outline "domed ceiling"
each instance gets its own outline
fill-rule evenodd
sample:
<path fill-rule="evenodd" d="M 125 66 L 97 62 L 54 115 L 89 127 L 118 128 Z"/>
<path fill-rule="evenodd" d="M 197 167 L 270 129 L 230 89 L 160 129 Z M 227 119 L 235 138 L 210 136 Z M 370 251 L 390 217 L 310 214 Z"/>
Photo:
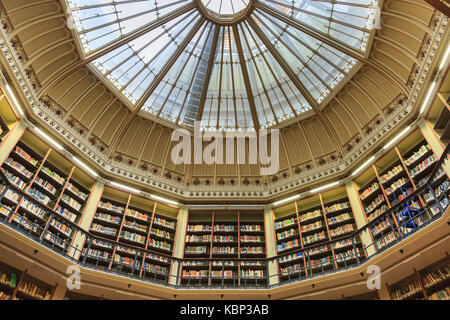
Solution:
<path fill-rule="evenodd" d="M 8 61 L 24 91 L 23 99 L 29 102 L 28 116 L 58 134 L 93 167 L 105 176 L 119 175 L 125 181 L 131 179 L 136 183 L 182 199 L 239 199 L 264 200 L 339 176 L 351 171 L 375 146 L 412 117 L 418 107 L 415 102 L 428 72 L 429 64 L 446 29 L 447 19 L 422 0 L 347 0 L 106 0 L 2 0 L 2 51 L 11 55 Z M 179 127 L 192 132 L 196 120 L 205 131 L 257 131 L 264 128 L 280 128 L 279 171 L 266 177 L 260 174 L 260 164 L 174 164 L 169 153 L 177 142 L 171 141 L 172 132 Z"/>

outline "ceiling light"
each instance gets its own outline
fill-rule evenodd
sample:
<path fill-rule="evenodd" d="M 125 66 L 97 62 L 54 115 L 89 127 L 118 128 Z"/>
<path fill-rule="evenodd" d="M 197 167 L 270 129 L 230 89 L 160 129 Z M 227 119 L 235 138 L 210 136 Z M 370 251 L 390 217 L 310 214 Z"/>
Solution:
<path fill-rule="evenodd" d="M 442 59 L 441 63 L 439 67 L 439 71 L 443 69 L 446 63 L 448 57 L 450 53 L 450 43 L 447 47 L 447 49 Z"/>
<path fill-rule="evenodd" d="M 336 181 L 336 182 L 331 183 L 314 189 L 310 190 L 310 193 L 315 193 L 319 191 L 327 189 L 337 185 L 341 182 L 340 181 Z"/>
<path fill-rule="evenodd" d="M 166 199 L 167 198 L 160 197 L 152 194 L 151 197 L 152 199 L 163 202 L 168 203 L 174 205 L 178 205 L 178 203 L 174 201 Z"/>
<path fill-rule="evenodd" d="M 124 185 L 114 182 L 110 181 L 110 184 L 118 188 L 135 193 L 141 193 L 141 191 Z"/>
<path fill-rule="evenodd" d="M 426 97 L 423 103 L 419 114 L 422 114 L 424 111 L 426 107 L 433 92 L 434 88 L 436 84 L 436 82 L 433 82 L 430 87 Z"/>
<path fill-rule="evenodd" d="M 296 195 L 292 196 L 288 198 L 278 201 L 273 203 L 273 206 L 276 206 L 280 204 L 292 201 L 299 198 L 301 196 L 299 195 Z"/>
<path fill-rule="evenodd" d="M 87 166 L 81 161 L 76 157 L 74 156 L 72 157 L 75 162 L 87 171 L 92 175 L 96 177 L 98 176 L 98 174 L 90 168 Z"/>
<path fill-rule="evenodd" d="M 49 142 L 59 150 L 64 150 L 63 146 L 62 146 L 59 144 L 54 140 L 46 134 L 40 129 L 36 127 L 34 127 L 34 130 L 42 137 Z"/>
<path fill-rule="evenodd" d="M 357 174 L 365 167 L 375 159 L 375 156 L 372 156 L 357 169 L 352 173 L 352 176 L 355 176 Z"/>
<path fill-rule="evenodd" d="M 385 150 L 387 149 L 394 143 L 409 130 L 411 126 L 408 126 L 395 137 L 387 144 L 382 148 Z"/>
<path fill-rule="evenodd" d="M 21 115 L 19 116 L 24 116 L 24 113 L 16 97 L 10 87 L 9 84 L 6 84 L 5 87 L 8 94 L 13 102 L 15 108 L 18 112 Z"/>

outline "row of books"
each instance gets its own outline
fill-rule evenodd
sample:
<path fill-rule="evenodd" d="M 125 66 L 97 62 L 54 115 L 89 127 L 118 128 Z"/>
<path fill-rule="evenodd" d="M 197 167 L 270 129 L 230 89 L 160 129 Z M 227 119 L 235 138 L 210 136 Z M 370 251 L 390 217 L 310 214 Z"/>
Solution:
<path fill-rule="evenodd" d="M 152 228 L 151 231 L 152 234 L 165 238 L 169 240 L 173 240 L 172 235 L 170 232 L 163 230 L 155 228 Z"/>
<path fill-rule="evenodd" d="M 63 223 L 60 221 L 58 221 L 54 218 L 53 217 L 49 225 L 51 225 L 60 231 L 64 234 L 66 235 L 70 235 L 72 232 L 72 228 L 64 223 Z"/>
<path fill-rule="evenodd" d="M 263 254 L 264 252 L 263 248 L 258 246 L 253 246 L 249 247 L 241 247 L 240 250 L 241 254 Z"/>
<path fill-rule="evenodd" d="M 350 206 L 349 202 L 345 202 L 341 203 L 337 203 L 327 207 L 325 209 L 327 213 L 331 213 L 342 210 L 350 208 Z"/>
<path fill-rule="evenodd" d="M 245 235 L 240 237 L 241 242 L 262 242 L 263 240 L 261 236 L 247 235 Z"/>
<path fill-rule="evenodd" d="M 13 210 L 11 207 L 4 204 L 1 204 L 0 202 L 0 215 L 7 217 Z"/>
<path fill-rule="evenodd" d="M 114 236 L 116 236 L 117 230 L 117 229 L 109 227 L 104 226 L 96 223 L 92 223 L 91 228 L 92 231 L 95 231 Z"/>
<path fill-rule="evenodd" d="M 211 231 L 211 225 L 188 225 L 187 227 L 187 231 L 197 232 L 202 231 Z"/>
<path fill-rule="evenodd" d="M 353 231 L 354 229 L 354 228 L 353 224 L 346 224 L 336 227 L 338 228 L 330 229 L 330 235 L 331 237 L 335 237 L 341 235 L 346 234 Z"/>
<path fill-rule="evenodd" d="M 322 240 L 326 239 L 326 236 L 324 231 L 317 233 L 303 237 L 303 243 L 305 246 Z"/>
<path fill-rule="evenodd" d="M 167 274 L 168 272 L 168 268 L 164 266 L 159 265 L 151 264 L 147 262 L 144 262 L 144 270 L 148 272 L 163 274 Z"/>
<path fill-rule="evenodd" d="M 41 169 L 42 172 L 46 174 L 61 185 L 63 185 L 65 181 L 65 178 L 62 177 L 57 173 L 49 168 L 45 166 L 44 165 Z"/>
<path fill-rule="evenodd" d="M 31 282 L 26 281 L 22 281 L 18 287 L 18 291 L 22 292 L 37 299 L 45 300 L 49 300 L 52 294 L 48 291 Z"/>
<path fill-rule="evenodd" d="M 283 256 L 278 259 L 279 263 L 287 263 L 294 260 L 302 259 L 303 258 L 303 254 L 302 252 L 298 252 L 296 253 L 295 253 Z"/>
<path fill-rule="evenodd" d="M 84 200 L 86 200 L 87 196 L 87 194 L 83 192 L 78 188 L 70 182 L 69 182 L 67 186 L 67 189 L 71 191 L 71 192 L 75 194 L 80 198 Z"/>
<path fill-rule="evenodd" d="M 25 210 L 42 219 L 45 219 L 46 213 L 42 208 L 33 203 L 26 199 L 24 199 L 21 203 L 21 205 L 20 206 L 25 209 Z"/>
<path fill-rule="evenodd" d="M 399 188 L 403 186 L 409 182 L 409 179 L 405 177 L 401 177 L 403 178 L 398 179 L 387 188 L 385 190 L 387 196 L 388 194 L 388 196 L 392 194 Z M 396 193 L 399 194 L 401 193 Z"/>
<path fill-rule="evenodd" d="M 91 257 L 107 260 L 111 257 L 110 253 L 105 251 L 91 248 L 88 251 L 87 248 L 84 248 L 82 252 L 83 255 L 87 255 Z"/>
<path fill-rule="evenodd" d="M 123 226 L 125 226 L 129 228 L 144 232 L 147 232 L 147 226 L 142 224 L 140 224 L 134 221 L 125 220 L 123 223 Z"/>
<path fill-rule="evenodd" d="M 45 180 L 40 177 L 36 177 L 36 179 L 34 182 L 41 187 L 46 190 L 50 193 L 54 195 L 56 194 L 57 189 L 49 182 Z"/>
<path fill-rule="evenodd" d="M 211 236 L 210 234 L 202 235 L 188 235 L 190 234 L 186 235 L 186 241 L 187 243 L 196 242 L 210 242 Z"/>
<path fill-rule="evenodd" d="M 148 242 L 148 246 L 151 247 L 161 249 L 168 251 L 171 251 L 172 247 L 173 246 L 169 243 L 164 241 L 157 240 L 152 238 L 150 238 Z"/>
<path fill-rule="evenodd" d="M 213 240 L 213 242 L 219 242 L 226 243 L 235 242 L 236 240 L 236 238 L 234 236 L 230 235 L 214 235 Z"/>
<path fill-rule="evenodd" d="M 391 224 L 390 222 L 387 218 L 382 220 L 371 228 L 372 235 L 376 236 L 377 235 L 389 228 L 390 232 L 391 231 L 390 226 L 391 228 Z"/>
<path fill-rule="evenodd" d="M 294 225 L 296 224 L 296 219 L 294 218 L 289 218 L 287 219 L 283 219 L 285 220 L 275 222 L 274 225 L 275 229 L 278 229 L 283 228 L 287 226 Z"/>
<path fill-rule="evenodd" d="M 214 227 L 214 231 L 225 231 L 234 232 L 235 230 L 235 226 L 233 225 L 216 225 L 215 223 Z"/>
<path fill-rule="evenodd" d="M 121 239 L 123 239 L 135 242 L 142 244 L 145 244 L 146 238 L 146 237 L 140 234 L 135 233 L 124 230 L 122 230 L 120 236 Z"/>
<path fill-rule="evenodd" d="M 241 277 L 245 279 L 246 278 L 264 278 L 265 276 L 265 272 L 262 270 L 241 270 Z"/>
<path fill-rule="evenodd" d="M 237 248 L 230 246 L 227 246 L 223 247 L 213 247 L 212 249 L 212 253 L 215 254 L 233 254 L 237 253 L 236 250 Z"/>
<path fill-rule="evenodd" d="M 299 221 L 302 222 L 312 219 L 322 216 L 322 211 L 320 209 L 316 209 L 316 210 L 308 212 L 299 216 Z"/>
<path fill-rule="evenodd" d="M 404 170 L 401 164 L 398 164 L 398 165 L 389 170 L 388 172 L 380 176 L 380 180 L 382 184 L 383 184 L 389 181 L 395 176 L 402 172 Z"/>
<path fill-rule="evenodd" d="M 450 265 L 443 265 L 445 266 L 441 266 L 430 272 L 429 272 L 422 277 L 422 283 L 424 287 L 424 288 L 428 288 L 446 280 L 450 278 Z"/>
<path fill-rule="evenodd" d="M 38 162 L 39 161 L 30 155 L 24 150 L 21 147 L 17 146 L 16 146 L 14 150 L 15 154 L 16 153 L 26 160 L 26 161 L 35 166 Z"/>
<path fill-rule="evenodd" d="M 51 200 L 51 198 L 47 195 L 43 193 L 35 188 L 31 188 L 28 192 L 28 194 L 45 205 L 48 205 Z"/>
<path fill-rule="evenodd" d="M 124 210 L 124 208 L 120 206 L 115 205 L 110 202 L 99 201 L 98 207 L 104 209 L 120 214 L 122 214 Z"/>
<path fill-rule="evenodd" d="M 82 204 L 81 204 L 77 201 L 69 196 L 65 194 L 64 193 L 61 197 L 61 201 L 63 201 L 64 202 L 77 211 L 80 211 Z"/>
<path fill-rule="evenodd" d="M 280 240 L 293 236 L 298 235 L 298 233 L 297 229 L 290 229 L 282 232 L 278 232 L 276 235 L 278 240 Z"/>
<path fill-rule="evenodd" d="M 391 295 L 394 300 L 403 300 L 408 298 L 422 291 L 419 283 L 417 279 L 412 282 L 404 285 L 391 291 Z"/>
<path fill-rule="evenodd" d="M 2 169 L 3 172 L 8 181 L 20 189 L 24 189 L 25 188 L 27 184 L 22 180 L 18 177 L 6 170 Z"/>
<path fill-rule="evenodd" d="M 322 221 L 318 220 L 320 221 L 317 221 L 308 225 L 301 226 L 300 229 L 301 232 L 305 232 L 314 230 L 319 229 L 321 229 L 323 226 Z"/>
<path fill-rule="evenodd" d="M 9 157 L 5 162 L 9 167 L 13 168 L 24 176 L 28 178 L 31 178 L 33 175 L 34 174 L 25 167 L 25 166 L 20 163 Z"/>
<path fill-rule="evenodd" d="M 411 177 L 414 178 L 428 167 L 433 164 L 438 160 L 437 156 L 434 154 L 432 154 L 423 161 L 410 170 Z"/>
<path fill-rule="evenodd" d="M 240 226 L 241 230 L 241 231 L 248 232 L 262 232 L 262 226 L 260 225 L 251 225 L 245 224 Z"/>
<path fill-rule="evenodd" d="M 388 208 L 387 204 L 383 204 L 382 206 L 378 208 L 374 211 L 369 214 L 368 216 L 368 220 L 369 222 L 376 218 L 377 217 L 383 214 Z"/>
<path fill-rule="evenodd" d="M 95 219 L 104 221 L 115 224 L 120 224 L 121 220 L 121 217 L 115 216 L 113 216 L 109 214 L 100 212 L 96 212 L 94 218 L 95 216 Z"/>
<path fill-rule="evenodd" d="M 333 224 L 345 221 L 352 219 L 352 217 L 350 213 L 344 213 L 337 216 L 332 217 L 327 219 L 328 225 L 333 225 Z"/>
<path fill-rule="evenodd" d="M 421 158 L 424 154 L 430 151 L 430 147 L 426 144 L 427 145 L 422 145 L 419 149 L 415 151 L 413 155 L 412 155 L 404 161 L 405 165 L 408 166 L 409 166 L 417 160 Z"/>
<path fill-rule="evenodd" d="M 141 220 L 148 221 L 150 217 L 149 215 L 145 214 L 133 209 L 127 209 L 127 215 Z"/>
<path fill-rule="evenodd" d="M 384 195 L 382 194 L 381 194 L 375 198 L 366 208 L 365 206 L 365 210 L 366 214 L 368 214 L 372 211 L 380 204 L 385 201 Z"/>
<path fill-rule="evenodd" d="M 379 186 L 378 182 L 374 182 L 360 194 L 360 199 L 363 200 L 367 198 L 369 196 L 374 192 L 378 190 L 379 190 Z"/>
<path fill-rule="evenodd" d="M 277 245 L 277 251 L 279 252 L 290 249 L 301 246 L 300 245 L 300 243 L 299 239 L 294 239 L 292 240 L 287 242 L 283 242 L 283 243 Z"/>
<path fill-rule="evenodd" d="M 173 229 L 175 229 L 175 222 L 173 221 L 169 221 L 165 219 L 157 217 L 155 217 L 153 223 L 156 224 L 167 227 Z"/>
<path fill-rule="evenodd" d="M 9 187 L 4 194 L 4 197 L 12 202 L 17 204 L 19 200 L 20 196 L 19 193 L 16 192 L 11 189 L 9 189 Z M 6 185 L 5 187 L 4 185 L 0 191 L 0 195 L 3 192 L 6 187 L 7 189 Z"/>

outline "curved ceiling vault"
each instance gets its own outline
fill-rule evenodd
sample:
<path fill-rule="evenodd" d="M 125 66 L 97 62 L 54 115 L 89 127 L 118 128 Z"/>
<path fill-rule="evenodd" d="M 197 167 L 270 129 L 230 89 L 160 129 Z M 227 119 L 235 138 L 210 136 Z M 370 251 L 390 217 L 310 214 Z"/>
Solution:
<path fill-rule="evenodd" d="M 4 33 L 8 36 L 40 104 L 39 108 L 74 137 L 105 170 L 127 176 L 135 175 L 138 182 L 158 181 L 155 185 L 182 190 L 179 195 L 188 196 L 190 191 L 255 190 L 249 197 L 273 194 L 271 190 L 287 182 L 302 181 L 300 185 L 339 173 L 352 163 L 380 129 L 406 120 L 404 111 L 415 99 L 431 48 L 438 39 L 443 17 L 422 0 L 381 0 L 381 30 L 370 30 L 369 6 L 379 2 L 371 0 L 339 1 L 267 0 L 223 1 L 233 3 L 220 8 L 210 1 L 190 0 L 171 1 L 133 0 L 2 0 Z M 170 157 L 172 131 L 180 126 L 190 130 L 197 119 L 205 129 L 238 130 L 280 128 L 280 171 L 272 176 L 260 176 L 259 164 L 174 165 Z"/>

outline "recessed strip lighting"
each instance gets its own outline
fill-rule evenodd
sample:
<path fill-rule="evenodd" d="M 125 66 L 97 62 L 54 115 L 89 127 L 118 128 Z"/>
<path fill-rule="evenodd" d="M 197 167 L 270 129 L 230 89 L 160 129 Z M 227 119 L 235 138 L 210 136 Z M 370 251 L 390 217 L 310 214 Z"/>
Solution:
<path fill-rule="evenodd" d="M 77 157 L 74 156 L 72 157 L 75 162 L 80 166 L 90 173 L 92 175 L 96 177 L 98 176 L 98 174 L 90 168 L 77 158 Z"/>
<path fill-rule="evenodd" d="M 387 149 L 393 144 L 402 136 L 409 130 L 411 126 L 406 127 L 404 130 L 403 130 L 396 136 L 387 144 L 382 148 L 385 150 Z"/>
<path fill-rule="evenodd" d="M 141 191 L 124 185 L 114 182 L 110 181 L 110 184 L 118 188 L 135 193 L 141 193 Z"/>
<path fill-rule="evenodd" d="M 10 97 L 13 102 L 15 108 L 21 116 L 24 116 L 24 113 L 16 97 L 8 84 L 5 85 L 6 90 L 8 93 Z"/>
<path fill-rule="evenodd" d="M 446 63 L 448 57 L 450 53 L 450 43 L 447 47 L 447 49 L 443 57 L 443 58 L 439 67 L 439 71 L 443 69 Z"/>
<path fill-rule="evenodd" d="M 40 129 L 36 127 L 34 127 L 34 130 L 42 137 L 49 142 L 59 150 L 63 150 L 64 148 L 54 140 L 46 134 Z"/>
<path fill-rule="evenodd" d="M 340 182 L 341 181 L 338 181 L 331 183 L 311 190 L 310 189 L 310 193 L 316 193 L 316 192 L 324 190 L 330 188 L 339 184 Z"/>
<path fill-rule="evenodd" d="M 275 206 L 279 205 L 283 203 L 289 202 L 299 198 L 301 196 L 299 195 L 294 195 L 296 196 L 292 196 L 288 198 L 278 201 L 273 203 L 273 206 Z"/>
<path fill-rule="evenodd" d="M 174 205 L 178 205 L 178 203 L 174 201 L 166 199 L 167 198 L 160 197 L 152 194 L 151 197 L 152 199 L 163 202 Z"/>
<path fill-rule="evenodd" d="M 433 82 L 430 87 L 426 97 L 423 103 L 419 114 L 422 114 L 424 111 L 428 103 L 433 92 L 434 88 L 436 84 L 436 82 Z"/>
<path fill-rule="evenodd" d="M 356 175 L 370 163 L 375 159 L 375 156 L 372 156 L 357 169 L 352 173 L 352 176 L 355 176 Z"/>

